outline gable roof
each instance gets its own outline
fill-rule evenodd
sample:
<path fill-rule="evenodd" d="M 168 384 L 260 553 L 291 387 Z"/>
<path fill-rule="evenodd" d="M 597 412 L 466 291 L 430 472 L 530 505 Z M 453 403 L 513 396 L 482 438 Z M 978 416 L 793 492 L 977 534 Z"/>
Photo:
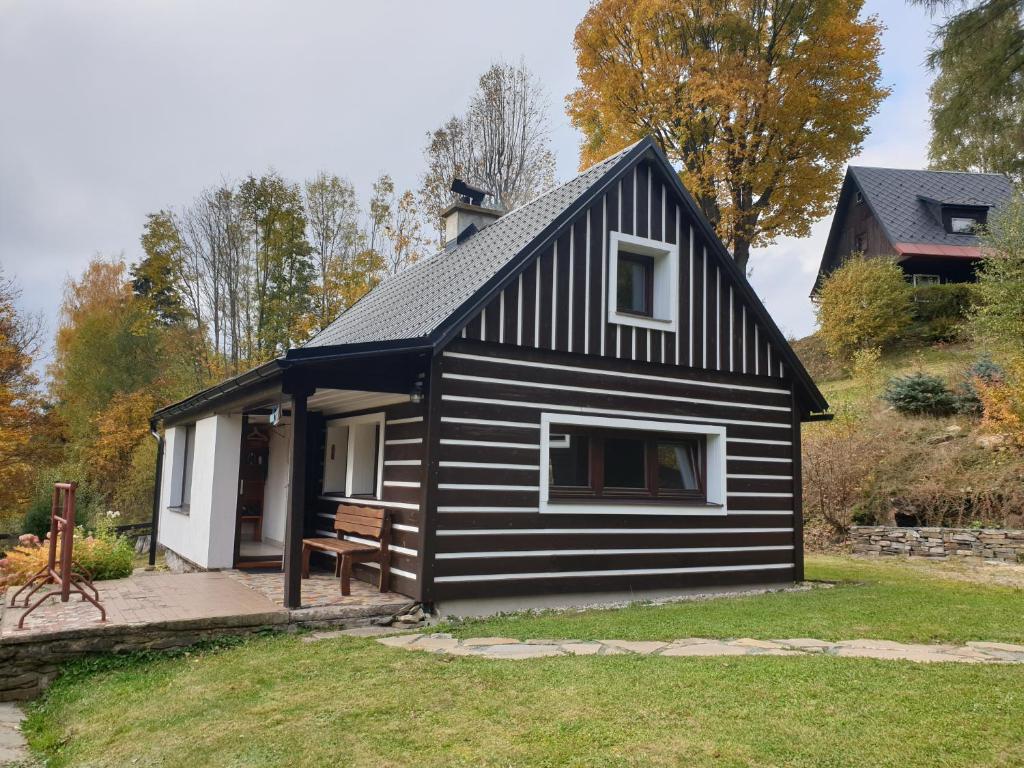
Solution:
<path fill-rule="evenodd" d="M 1013 193 L 1009 178 L 1001 174 L 894 169 L 858 166 L 850 166 L 848 171 L 894 248 L 900 243 L 929 244 L 948 246 L 978 246 L 977 235 L 947 233 L 935 206 L 983 207 L 990 208 L 1007 201 Z"/>
<path fill-rule="evenodd" d="M 471 298 L 515 256 L 533 241 L 567 209 L 624 158 L 632 156 L 643 142 L 639 142 L 598 163 L 574 178 L 501 217 L 460 244 L 415 263 L 396 275 L 387 278 L 318 334 L 305 344 L 306 348 L 424 337 L 430 336 L 461 306 Z"/>
<path fill-rule="evenodd" d="M 733 279 L 740 300 L 746 302 L 794 378 L 794 391 L 807 415 L 827 411 L 828 403 L 695 202 L 681 182 L 674 168 L 652 138 L 648 137 L 599 162 L 567 182 L 498 219 L 462 243 L 415 264 L 394 276 L 387 278 L 302 347 L 289 350 L 285 356 L 262 367 L 274 375 L 287 368 L 329 359 L 338 360 L 411 350 L 438 350 L 459 333 L 468 321 L 528 265 L 543 249 L 549 248 L 563 226 L 593 202 L 643 157 L 657 164 L 691 221 L 723 268 Z M 253 371 L 216 386 L 157 412 L 156 416 L 185 413 L 220 397 L 233 397 Z"/>

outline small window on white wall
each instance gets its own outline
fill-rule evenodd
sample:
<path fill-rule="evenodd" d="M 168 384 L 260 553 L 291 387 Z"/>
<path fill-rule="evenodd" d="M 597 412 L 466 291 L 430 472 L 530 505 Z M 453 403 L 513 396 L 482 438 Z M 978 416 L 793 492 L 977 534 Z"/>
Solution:
<path fill-rule="evenodd" d="M 195 447 L 195 425 L 188 425 L 175 428 L 175 440 L 173 444 L 172 462 L 171 467 L 170 509 L 187 513 L 190 503 Z"/>
<path fill-rule="evenodd" d="M 668 331 L 676 331 L 678 314 L 678 248 L 673 244 L 612 231 L 610 235 L 609 251 L 608 322 Z"/>
<path fill-rule="evenodd" d="M 349 497 L 380 498 L 382 487 L 382 475 L 384 440 L 384 413 L 376 413 L 329 421 L 326 429 L 324 463 L 323 493 Z"/>

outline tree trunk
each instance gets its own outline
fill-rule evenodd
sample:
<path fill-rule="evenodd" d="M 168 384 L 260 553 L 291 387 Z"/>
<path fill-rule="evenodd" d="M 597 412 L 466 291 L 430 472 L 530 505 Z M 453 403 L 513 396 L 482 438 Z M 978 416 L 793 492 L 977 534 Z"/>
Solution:
<path fill-rule="evenodd" d="M 737 237 L 734 246 L 733 253 L 733 257 L 737 265 L 745 276 L 747 273 L 747 266 L 750 254 L 750 242 L 745 238 Z"/>

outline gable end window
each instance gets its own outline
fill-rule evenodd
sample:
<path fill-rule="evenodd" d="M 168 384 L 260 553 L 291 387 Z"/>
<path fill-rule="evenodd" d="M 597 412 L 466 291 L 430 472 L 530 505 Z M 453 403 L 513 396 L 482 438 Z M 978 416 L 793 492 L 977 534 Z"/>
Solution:
<path fill-rule="evenodd" d="M 678 314 L 678 248 L 673 244 L 612 231 L 610 235 L 609 252 L 608 321 L 612 323 L 668 331 L 676 331 Z"/>
<path fill-rule="evenodd" d="M 725 514 L 725 428 L 718 426 L 610 418 L 571 414 L 543 414 L 541 442 L 541 512 L 562 514 Z"/>

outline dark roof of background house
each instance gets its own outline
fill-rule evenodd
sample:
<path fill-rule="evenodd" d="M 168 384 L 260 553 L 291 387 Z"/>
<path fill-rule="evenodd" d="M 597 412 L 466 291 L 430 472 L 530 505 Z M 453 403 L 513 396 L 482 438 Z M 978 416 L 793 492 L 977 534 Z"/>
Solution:
<path fill-rule="evenodd" d="M 471 298 L 503 267 L 583 195 L 627 153 L 642 142 L 637 143 L 598 163 L 572 179 L 503 216 L 462 243 L 425 259 L 386 279 L 306 344 L 306 348 L 358 343 L 420 338 L 430 335 L 465 302 Z"/>
<path fill-rule="evenodd" d="M 1001 174 L 911 170 L 850 166 L 849 171 L 860 188 L 868 204 L 892 243 L 924 243 L 957 246 L 978 244 L 974 234 L 953 234 L 946 231 L 936 212 L 934 203 L 958 206 L 996 206 L 1012 197 L 1012 186 L 1010 180 Z"/>

